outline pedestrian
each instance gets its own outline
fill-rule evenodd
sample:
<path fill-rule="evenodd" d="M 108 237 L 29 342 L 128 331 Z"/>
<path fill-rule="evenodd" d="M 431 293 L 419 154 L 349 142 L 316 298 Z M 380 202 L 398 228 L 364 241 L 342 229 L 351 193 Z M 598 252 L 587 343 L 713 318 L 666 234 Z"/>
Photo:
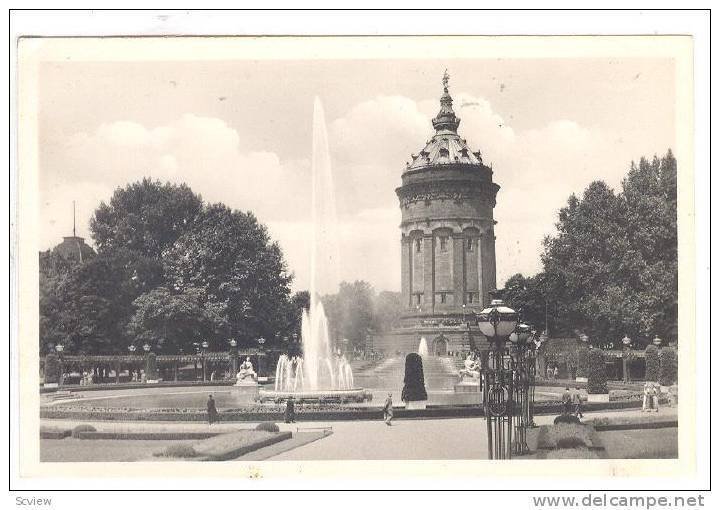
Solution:
<path fill-rule="evenodd" d="M 284 416 L 285 423 L 295 423 L 295 415 L 294 400 L 291 395 L 286 402 L 286 406 Z"/>
<path fill-rule="evenodd" d="M 582 409 L 582 405 L 581 392 L 579 387 L 576 387 L 572 395 L 572 399 L 574 406 L 574 416 L 581 418 L 583 417 Z"/>
<path fill-rule="evenodd" d="M 569 387 L 566 387 L 564 392 L 562 396 L 563 412 L 563 414 L 570 414 L 571 409 L 572 399 L 570 392 Z"/>
<path fill-rule="evenodd" d="M 559 371 L 557 366 L 556 365 L 553 371 L 553 378 L 556 379 L 558 378 Z"/>
<path fill-rule="evenodd" d="M 386 425 L 390 426 L 393 418 L 393 410 L 392 395 L 393 394 L 389 393 L 385 401 L 383 409 L 383 418 Z"/>
<path fill-rule="evenodd" d="M 642 412 L 647 412 L 651 410 L 652 405 L 651 392 L 650 388 L 651 382 L 646 382 L 643 388 L 643 397 Z"/>
<path fill-rule="evenodd" d="M 212 395 L 210 393 L 207 403 L 207 414 L 208 424 L 211 425 L 218 420 L 218 414 L 215 401 Z"/>
<path fill-rule="evenodd" d="M 660 389 L 659 384 L 653 382 L 652 386 L 652 390 L 651 394 L 652 400 L 652 405 L 655 412 L 659 412 L 659 403 Z"/>
<path fill-rule="evenodd" d="M 546 375 L 548 380 L 552 379 L 552 377 L 553 371 L 551 366 L 548 366 L 546 371 Z"/>

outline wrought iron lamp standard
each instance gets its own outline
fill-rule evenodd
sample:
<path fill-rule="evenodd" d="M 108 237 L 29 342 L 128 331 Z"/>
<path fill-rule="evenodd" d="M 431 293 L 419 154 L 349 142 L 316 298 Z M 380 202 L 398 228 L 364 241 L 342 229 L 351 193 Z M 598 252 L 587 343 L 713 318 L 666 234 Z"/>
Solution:
<path fill-rule="evenodd" d="M 512 445 L 513 415 L 515 411 L 514 392 L 514 386 L 515 374 L 512 357 L 507 353 L 506 342 L 517 326 L 517 313 L 511 308 L 504 306 L 502 300 L 493 300 L 490 306 L 479 313 L 477 317 L 479 330 L 488 338 L 492 347 L 488 364 L 482 371 L 484 410 L 487 425 L 488 447 L 488 459 L 511 459 L 513 450 Z"/>
<path fill-rule="evenodd" d="M 542 345 L 547 340 L 547 336 L 544 332 L 537 336 L 537 332 L 533 330 L 528 341 L 528 350 L 527 360 L 529 391 L 528 416 L 527 427 L 538 427 L 534 420 L 535 390 L 536 373 L 537 375 L 538 352 Z"/>
<path fill-rule="evenodd" d="M 528 340 L 530 336 L 530 326 L 520 323 L 509 337 L 513 347 L 512 352 L 514 359 L 514 395 L 516 410 L 513 417 L 514 425 L 513 453 L 517 455 L 527 454 L 529 450 L 526 437 L 526 432 L 530 422 L 530 401 L 529 396 L 530 384 L 530 365 Z"/>

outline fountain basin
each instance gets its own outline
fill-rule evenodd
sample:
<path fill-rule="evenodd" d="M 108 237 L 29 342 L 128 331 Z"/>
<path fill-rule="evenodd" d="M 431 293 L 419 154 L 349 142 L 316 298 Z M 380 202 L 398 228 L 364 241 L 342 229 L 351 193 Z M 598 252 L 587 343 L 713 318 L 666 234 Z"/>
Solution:
<path fill-rule="evenodd" d="M 291 396 L 295 401 L 310 402 L 344 403 L 351 402 L 364 402 L 372 400 L 372 393 L 362 388 L 354 388 L 356 389 L 338 390 L 323 390 L 289 391 L 259 389 L 258 401 L 262 402 L 282 402 L 287 401 Z"/>

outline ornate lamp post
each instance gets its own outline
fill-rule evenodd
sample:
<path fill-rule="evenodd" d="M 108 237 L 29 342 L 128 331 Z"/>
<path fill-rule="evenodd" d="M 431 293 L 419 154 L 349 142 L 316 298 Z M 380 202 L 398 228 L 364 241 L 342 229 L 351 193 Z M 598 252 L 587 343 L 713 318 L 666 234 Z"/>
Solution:
<path fill-rule="evenodd" d="M 630 355 L 630 352 L 632 341 L 626 334 L 621 341 L 623 348 L 622 354 L 623 366 L 623 380 L 626 384 L 629 379 L 628 363 L 628 359 Z"/>
<path fill-rule="evenodd" d="M 61 344 L 57 344 L 55 347 L 56 352 L 58 353 L 59 367 L 59 371 L 58 386 L 62 386 L 64 382 L 64 369 L 63 356 L 64 346 Z"/>
<path fill-rule="evenodd" d="M 483 387 L 484 409 L 487 427 L 489 459 L 508 459 L 512 457 L 512 418 L 514 411 L 513 387 L 514 375 L 512 358 L 506 355 L 505 343 L 509 336 L 515 330 L 517 322 L 517 313 L 511 308 L 504 306 L 502 300 L 492 300 L 489 308 L 483 309 L 477 318 L 479 329 L 489 340 L 492 348 L 488 365 L 482 373 Z"/>
<path fill-rule="evenodd" d="M 207 373 L 206 364 L 206 351 L 209 347 L 209 343 L 207 341 L 203 341 L 201 344 L 202 349 L 201 352 L 202 374 L 202 379 L 204 383 L 206 380 Z"/>
<path fill-rule="evenodd" d="M 134 374 L 134 369 L 132 368 L 133 364 L 134 363 L 130 362 L 129 375 L 130 380 L 132 381 L 136 381 L 138 379 L 133 379 Z M 130 356 L 134 355 L 134 354 L 136 350 L 136 345 L 132 344 L 128 346 L 128 350 L 130 354 Z M 131 370 L 133 373 L 130 373 Z"/>
<path fill-rule="evenodd" d="M 530 381 L 528 353 L 528 340 L 530 336 L 530 326 L 521 323 L 517 325 L 515 331 L 508 337 L 513 346 L 514 361 L 515 365 L 514 396 L 516 404 L 519 406 L 518 413 L 513 416 L 515 437 L 514 435 L 513 449 L 515 454 L 520 455 L 528 453 L 529 451 L 526 438 L 526 431 L 530 422 L 530 401 L 529 397 Z"/>
<path fill-rule="evenodd" d="M 661 337 L 660 339 L 656 334 L 656 336 L 653 340 L 653 344 L 657 347 L 659 348 L 662 343 Z"/>
<path fill-rule="evenodd" d="M 230 352 L 231 364 L 232 375 L 234 378 L 238 371 L 238 356 L 237 341 L 233 338 L 229 340 L 229 342 L 231 348 Z"/>
<path fill-rule="evenodd" d="M 258 368 L 257 373 L 259 378 L 261 373 L 264 373 L 264 349 L 263 347 L 267 339 L 261 337 L 257 340 L 259 347 L 258 364 Z"/>

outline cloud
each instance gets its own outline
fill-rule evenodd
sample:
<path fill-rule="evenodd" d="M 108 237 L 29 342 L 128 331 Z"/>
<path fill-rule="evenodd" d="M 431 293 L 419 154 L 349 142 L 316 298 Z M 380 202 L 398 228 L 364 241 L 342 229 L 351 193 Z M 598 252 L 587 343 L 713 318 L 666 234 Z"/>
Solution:
<path fill-rule="evenodd" d="M 304 159 L 282 158 L 282 139 L 273 152 L 248 150 L 237 131 L 221 119 L 187 114 L 161 126 L 148 126 L 128 120 L 99 125 L 94 131 L 75 133 L 58 140 L 43 141 L 41 159 L 42 218 L 48 218 L 43 227 L 43 249 L 58 243 L 61 236 L 69 234 L 71 200 L 79 200 L 79 233 L 87 236 L 87 220 L 100 200 L 108 200 L 114 188 L 148 176 L 162 181 L 185 182 L 208 201 L 221 201 L 237 209 L 254 211 L 283 247 L 290 269 L 296 273 L 296 289 L 306 288 L 309 260 L 311 176 L 309 147 Z M 552 232 L 557 212 L 571 193 L 580 193 L 591 180 L 600 178 L 617 187 L 633 158 L 667 148 L 645 147 L 619 139 L 617 135 L 589 129 L 570 119 L 558 119 L 538 128 L 518 131 L 483 98 L 460 92 L 455 95 L 455 111 L 461 118 L 460 132 L 473 150 L 481 150 L 485 162 L 493 165 L 495 181 L 501 185 L 495 215 L 496 220 L 498 285 L 515 272 L 532 274 L 540 268 L 541 238 Z M 431 120 L 440 108 L 437 99 L 417 101 L 401 96 L 379 96 L 352 106 L 344 115 L 329 122 L 328 129 L 339 222 L 340 278 L 350 280 L 367 279 L 379 290 L 399 288 L 399 209 L 394 190 L 400 185 L 405 162 L 433 135 Z"/>

